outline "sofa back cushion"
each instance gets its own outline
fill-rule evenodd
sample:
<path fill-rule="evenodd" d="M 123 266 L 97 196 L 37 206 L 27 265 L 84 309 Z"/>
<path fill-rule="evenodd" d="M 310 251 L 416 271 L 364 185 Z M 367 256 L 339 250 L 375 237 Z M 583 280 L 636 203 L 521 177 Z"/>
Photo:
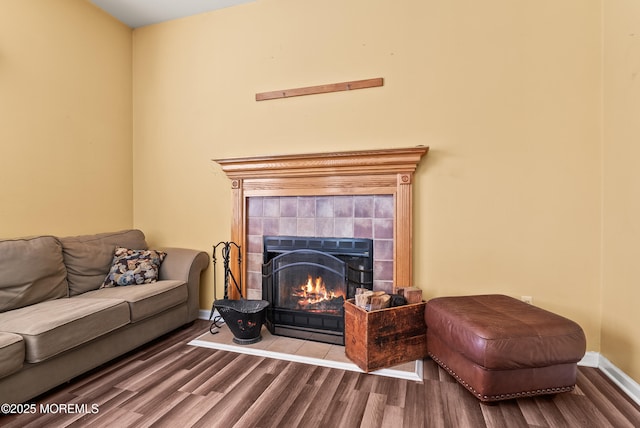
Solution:
<path fill-rule="evenodd" d="M 52 236 L 40 236 L 32 238 L 5 240 L 0 240 L 0 312 L 16 309 L 44 301 L 68 296 L 67 272 L 63 261 L 62 247 L 59 240 Z"/>
<path fill-rule="evenodd" d="M 72 296 L 100 288 L 111 267 L 116 247 L 123 247 L 144 250 L 148 248 L 143 232 L 139 230 L 124 230 L 124 231 L 60 238 L 64 259 L 68 273 L 69 293 Z"/>

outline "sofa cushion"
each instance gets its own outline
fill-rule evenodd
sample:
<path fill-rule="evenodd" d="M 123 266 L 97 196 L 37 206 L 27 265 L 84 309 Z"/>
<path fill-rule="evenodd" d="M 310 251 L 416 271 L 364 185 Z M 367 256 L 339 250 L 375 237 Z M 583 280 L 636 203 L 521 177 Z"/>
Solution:
<path fill-rule="evenodd" d="M 65 351 L 71 349 L 130 323 L 128 304 L 122 300 L 112 299 L 73 299 L 68 298 L 48 301 L 0 314 L 0 331 L 12 332 L 22 336 L 26 346 L 26 362 L 35 363 L 45 360 Z"/>
<path fill-rule="evenodd" d="M 122 247 L 138 249 L 148 249 L 143 232 L 139 230 L 124 230 L 116 232 L 60 238 L 64 260 L 68 271 L 69 295 L 72 296 L 100 288 L 110 269 L 116 247 Z"/>
<path fill-rule="evenodd" d="M 158 278 L 159 270 L 161 264 L 166 256 L 166 252 L 151 250 L 134 250 L 121 247 L 117 247 L 115 252 L 110 270 L 101 287 L 137 285 L 156 282 Z"/>
<path fill-rule="evenodd" d="M 42 236 L 38 237 L 0 241 L 0 312 L 19 308 L 43 301 L 66 297 L 68 293 L 67 272 L 63 262 L 62 247 L 58 239 L 51 236 Z"/>
<path fill-rule="evenodd" d="M 70 300 L 93 299 L 97 298 L 104 299 L 115 299 L 119 301 L 126 301 L 129 305 L 131 322 L 136 322 L 164 311 L 169 308 L 179 305 L 187 301 L 188 291 L 186 282 L 177 280 L 164 280 L 153 283 L 124 287 L 116 287 L 104 288 L 79 295 Z"/>
<path fill-rule="evenodd" d="M 4 377 L 17 371 L 23 366 L 25 355 L 25 346 L 23 338 L 19 335 L 5 332 L 0 332 L 0 378 Z"/>

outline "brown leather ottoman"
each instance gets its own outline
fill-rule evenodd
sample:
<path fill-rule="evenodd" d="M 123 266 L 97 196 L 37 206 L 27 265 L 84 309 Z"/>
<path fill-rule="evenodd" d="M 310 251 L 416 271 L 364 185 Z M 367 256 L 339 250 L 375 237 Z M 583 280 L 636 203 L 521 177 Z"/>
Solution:
<path fill-rule="evenodd" d="M 584 332 L 578 324 L 568 319 L 504 295 L 479 295 L 475 296 L 445 297 L 435 298 L 427 302 L 425 309 L 425 321 L 427 325 L 427 348 L 429 356 L 478 398 L 482 401 L 493 401 L 570 391 L 575 387 L 578 361 L 585 355 L 586 343 Z"/>

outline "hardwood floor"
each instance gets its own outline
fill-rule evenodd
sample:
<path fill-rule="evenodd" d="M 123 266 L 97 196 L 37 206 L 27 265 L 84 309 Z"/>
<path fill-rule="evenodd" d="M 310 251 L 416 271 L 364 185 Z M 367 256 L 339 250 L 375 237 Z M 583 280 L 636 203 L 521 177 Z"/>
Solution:
<path fill-rule="evenodd" d="M 627 397 L 597 369 L 580 367 L 576 391 L 549 397 L 505 401 L 495 405 L 483 405 L 431 360 L 424 360 L 424 383 L 389 378 L 190 346 L 185 344 L 208 329 L 208 322 L 199 319 L 193 326 L 175 332 L 36 399 L 36 414 L 0 416 L 0 426 L 13 427 L 219 427 L 412 427 L 640 427 L 640 408 Z"/>

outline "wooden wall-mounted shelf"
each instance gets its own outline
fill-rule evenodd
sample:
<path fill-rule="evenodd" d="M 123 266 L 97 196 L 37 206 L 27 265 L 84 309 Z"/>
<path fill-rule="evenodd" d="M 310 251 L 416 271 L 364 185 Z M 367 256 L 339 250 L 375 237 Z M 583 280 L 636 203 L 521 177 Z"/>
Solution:
<path fill-rule="evenodd" d="M 259 93 L 255 94 L 256 101 L 259 101 L 275 99 L 317 94 L 360 89 L 383 86 L 383 78 L 373 78 L 375 79 L 370 79 L 338 83 L 314 86 L 281 90 Z"/>

